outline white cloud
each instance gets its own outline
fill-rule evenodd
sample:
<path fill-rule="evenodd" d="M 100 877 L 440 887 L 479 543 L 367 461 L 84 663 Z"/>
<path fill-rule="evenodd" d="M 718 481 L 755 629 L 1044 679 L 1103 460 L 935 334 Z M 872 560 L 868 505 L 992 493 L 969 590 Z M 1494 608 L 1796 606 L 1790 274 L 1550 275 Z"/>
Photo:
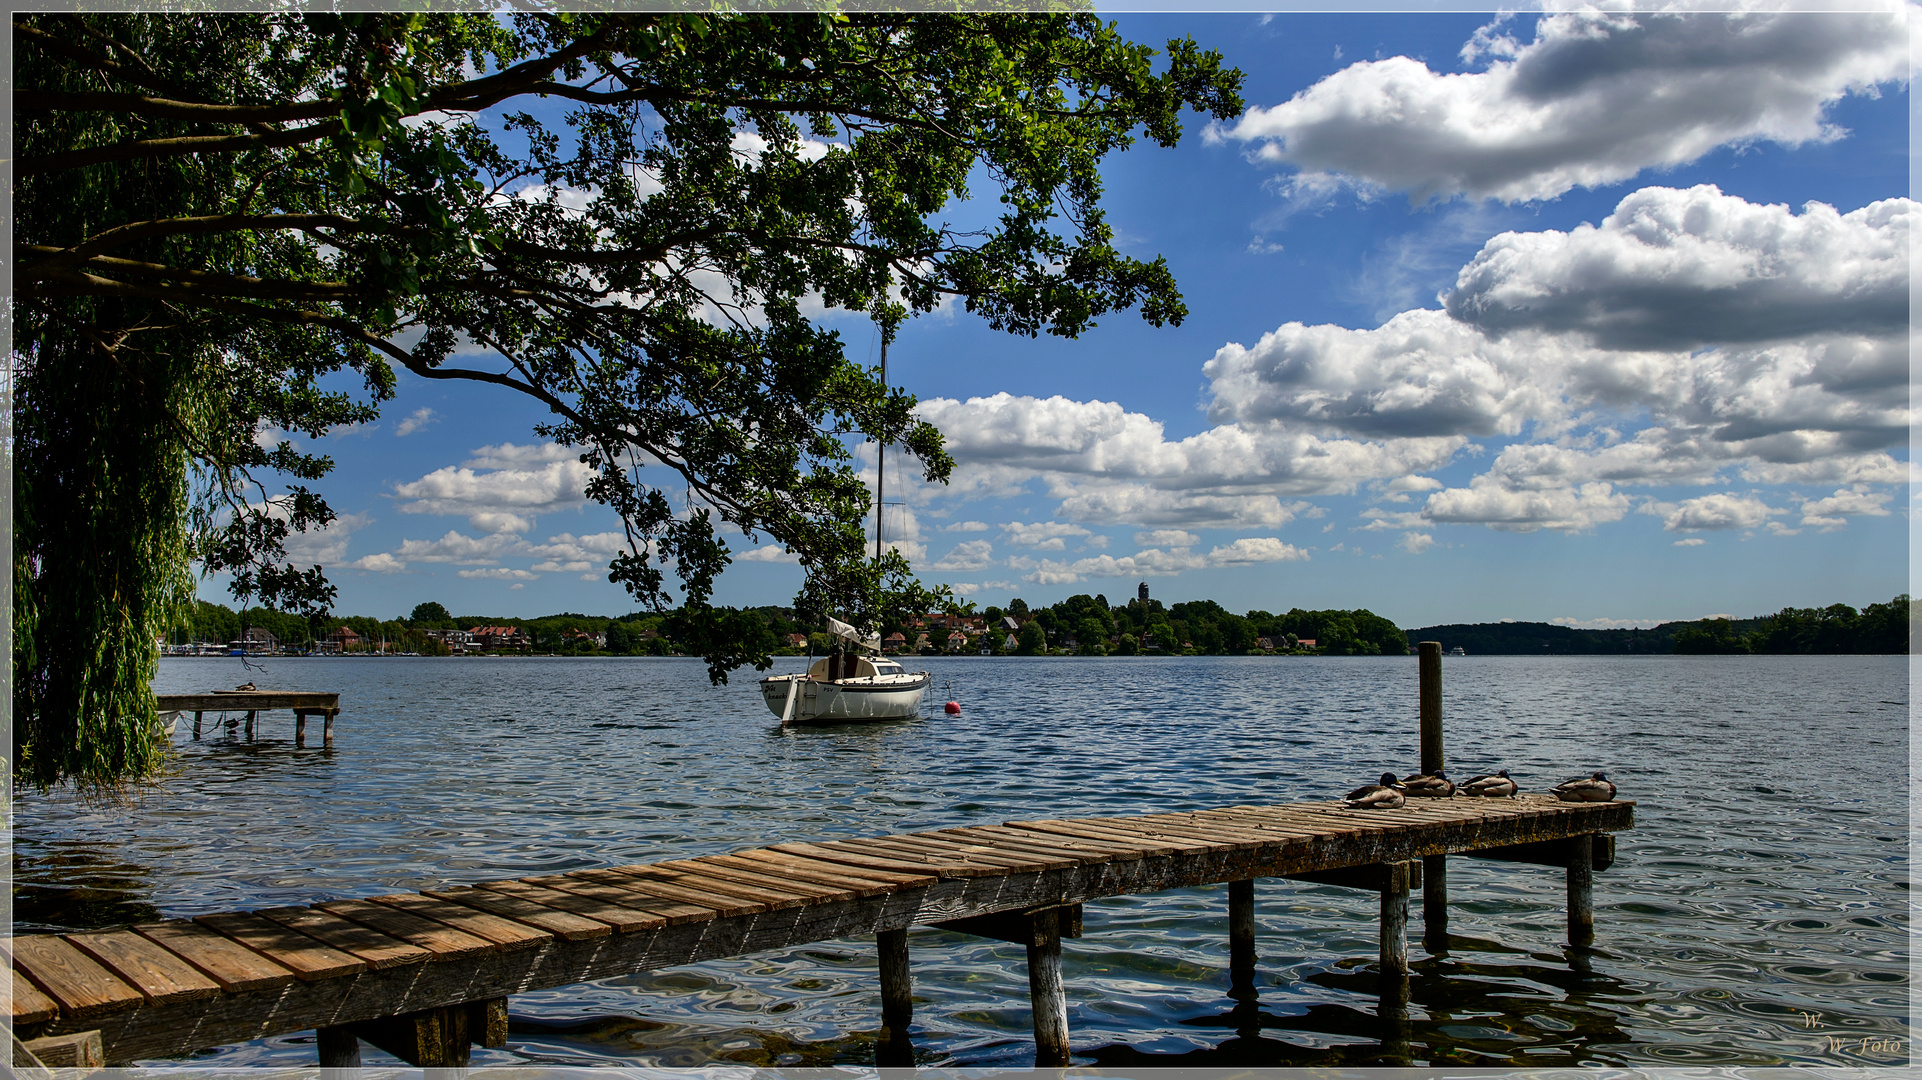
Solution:
<path fill-rule="evenodd" d="M 1689 537 L 1672 542 L 1673 546 L 1682 547 L 1692 547 L 1705 545 L 1707 541 L 1699 537 Z"/>
<path fill-rule="evenodd" d="M 1505 531 L 1528 532 L 1544 529 L 1573 532 L 1591 530 L 1595 525 L 1618 520 L 1630 510 L 1631 500 L 1604 482 L 1587 483 L 1578 487 L 1542 490 L 1513 490 L 1483 476 L 1473 478 L 1468 488 L 1447 488 L 1430 496 L 1419 516 L 1437 523 L 1480 524 Z"/>
<path fill-rule="evenodd" d="M 338 515 L 327 527 L 289 535 L 284 545 L 289 562 L 297 566 L 317 565 L 326 567 L 345 562 L 350 535 L 370 524 L 374 519 L 366 513 Z M 285 521 L 288 516 L 277 503 L 268 508 L 269 515 Z"/>
<path fill-rule="evenodd" d="M 405 437 L 435 421 L 436 413 L 432 408 L 423 406 L 412 413 L 401 421 L 396 428 L 396 435 Z"/>
<path fill-rule="evenodd" d="M 1866 485 L 1859 484 L 1845 489 L 1838 489 L 1833 495 L 1820 499 L 1804 502 L 1801 507 L 1801 525 L 1831 531 L 1843 527 L 1848 515 L 1890 516 L 1886 505 L 1893 497 L 1889 494 L 1870 491 Z"/>
<path fill-rule="evenodd" d="M 1224 566 L 1283 561 L 1305 561 L 1310 557 L 1306 551 L 1272 537 L 1239 538 L 1228 545 L 1214 548 L 1207 556 L 1209 566 Z"/>
<path fill-rule="evenodd" d="M 1682 501 L 1676 504 L 1650 503 L 1643 508 L 1645 512 L 1658 514 L 1663 517 L 1663 526 L 1666 531 L 1681 532 L 1754 528 L 1763 525 L 1770 516 L 1785 513 L 1781 509 L 1770 506 L 1759 498 L 1728 493 L 1715 493 Z"/>
<path fill-rule="evenodd" d="M 390 553 L 383 552 L 368 555 L 344 564 L 347 568 L 373 572 L 388 573 L 405 571 L 406 564 Z"/>
<path fill-rule="evenodd" d="M 1405 533 L 1398 545 L 1411 554 L 1419 555 L 1433 546 L 1436 542 L 1432 534 L 1410 531 Z"/>
<path fill-rule="evenodd" d="M 1359 62 L 1323 79 L 1279 106 L 1252 108 L 1232 126 L 1209 133 L 1254 142 L 1258 157 L 1309 172 L 1335 172 L 1408 193 L 1417 201 L 1460 194 L 1512 201 L 1552 198 L 1576 186 L 1594 187 L 1626 180 L 1646 169 L 1681 165 L 1717 148 L 1765 140 L 1793 146 L 1843 134 L 1826 116 L 1828 106 L 1849 93 L 1865 94 L 1907 77 L 1907 36 L 1902 5 L 1889 2 L 1870 12 L 1777 12 L 1640 14 L 1586 9 L 1544 16 L 1529 43 L 1504 35 L 1501 20 L 1479 30 L 1462 52 L 1470 64 L 1488 60 L 1486 70 L 1444 74 L 1406 56 Z"/>
<path fill-rule="evenodd" d="M 1067 523 L 1050 521 L 1033 523 L 1011 522 L 1003 524 L 1001 528 L 1005 538 L 1015 545 L 1047 550 L 1063 550 L 1065 537 L 1083 537 L 1091 535 L 1090 530 L 1080 526 Z"/>
<path fill-rule="evenodd" d="M 537 580 L 540 575 L 526 570 L 497 567 L 486 569 L 462 570 L 457 572 L 458 577 L 466 579 L 499 580 L 528 581 Z"/>
<path fill-rule="evenodd" d="M 525 544 L 518 537 L 505 534 L 494 534 L 476 538 L 451 530 L 438 540 L 404 540 L 395 555 L 402 560 L 410 562 L 449 563 L 472 565 L 494 565 L 505 554 L 521 552 Z"/>
<path fill-rule="evenodd" d="M 1799 215 L 1786 205 L 1755 204 L 1706 184 L 1687 189 L 1648 187 L 1625 196 L 1599 226 L 1584 224 L 1568 231 L 1506 232 L 1492 238 L 1460 272 L 1446 307 L 1454 318 L 1494 335 L 1519 329 L 1579 333 L 1592 343 L 1611 349 L 1692 349 L 1708 343 L 1752 343 L 1839 333 L 1855 338 L 1889 336 L 1905 330 L 1908 318 L 1908 241 L 1918 204 L 1902 198 L 1882 200 L 1845 214 L 1826 204 L 1810 202 Z M 1906 371 L 1886 358 L 1859 356 L 1834 363 L 1825 380 L 1830 387 L 1900 381 Z"/>
<path fill-rule="evenodd" d="M 1160 547 L 1181 548 L 1190 547 L 1200 542 L 1200 537 L 1194 533 L 1177 529 L 1162 529 L 1134 533 L 1135 544 L 1145 547 Z"/>
<path fill-rule="evenodd" d="M 990 524 L 980 521 L 970 520 L 950 524 L 943 527 L 943 531 L 950 532 L 983 532 L 991 529 Z"/>
<path fill-rule="evenodd" d="M 798 563 L 800 558 L 779 545 L 765 545 L 731 553 L 732 559 L 737 562 Z"/>
<path fill-rule="evenodd" d="M 555 444 L 529 446 L 503 445 L 478 449 L 463 465 L 443 467 L 415 481 L 395 486 L 396 495 L 409 501 L 399 504 L 402 512 L 466 516 L 473 528 L 492 533 L 524 533 L 530 530 L 537 515 L 581 507 L 587 501 L 583 490 L 593 471 L 578 460 L 578 451 Z"/>
<path fill-rule="evenodd" d="M 1272 537 L 1241 538 L 1229 545 L 1216 547 L 1204 556 L 1185 549 L 1171 550 L 1147 549 L 1128 556 L 1101 555 L 1068 562 L 1017 557 L 1009 560 L 1009 565 L 1019 570 L 1028 570 L 1022 580 L 1041 585 L 1069 584 L 1086 579 L 1131 579 L 1160 576 L 1173 576 L 1188 570 L 1283 561 L 1305 561 L 1311 556 L 1305 551 Z"/>
<path fill-rule="evenodd" d="M 993 564 L 992 543 L 985 539 L 962 542 L 939 560 L 924 568 L 934 572 L 976 571 Z"/>

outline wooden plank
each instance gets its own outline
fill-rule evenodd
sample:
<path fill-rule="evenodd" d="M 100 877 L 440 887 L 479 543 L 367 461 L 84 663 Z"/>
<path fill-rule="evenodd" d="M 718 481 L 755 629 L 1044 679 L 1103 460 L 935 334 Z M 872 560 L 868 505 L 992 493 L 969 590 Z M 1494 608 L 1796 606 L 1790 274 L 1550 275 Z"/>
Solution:
<path fill-rule="evenodd" d="M 758 848 L 733 852 L 727 857 L 763 863 L 796 873 L 806 873 L 830 882 L 847 881 L 873 884 L 893 890 L 929 887 L 940 879 L 931 873 L 881 870 L 854 866 L 767 848 Z"/>
<path fill-rule="evenodd" d="M 137 924 L 130 929 L 162 947 L 211 979 L 229 993 L 246 993 L 284 986 L 297 980 L 293 971 L 214 931 L 189 920 L 172 920 L 163 922 Z"/>
<path fill-rule="evenodd" d="M 11 945 L 15 967 L 56 1003 L 65 1017 L 90 1018 L 144 1004 L 147 997 L 70 943 L 55 935 L 29 935 L 13 938 Z"/>
<path fill-rule="evenodd" d="M 833 841 L 811 846 L 866 859 L 884 860 L 896 865 L 904 865 L 925 872 L 933 869 L 941 878 L 1007 877 L 1009 866 L 997 861 L 964 859 L 949 851 L 938 852 L 911 846 L 903 847 L 871 839 L 858 841 Z M 787 850 L 789 845 L 775 845 L 776 850 Z"/>
<path fill-rule="evenodd" d="M 22 1041 L 18 1046 L 32 1057 L 33 1061 L 50 1069 L 75 1070 L 76 1076 L 105 1066 L 105 1059 L 102 1034 L 98 1029 Z M 14 1067 L 31 1066 L 15 1057 Z"/>
<path fill-rule="evenodd" d="M 797 892 L 804 889 L 821 902 L 839 901 L 890 891 L 884 887 L 870 885 L 832 884 L 797 874 L 782 874 L 765 865 L 723 856 L 711 856 L 685 862 L 661 864 L 665 866 L 686 866 L 705 877 L 748 885 Z"/>
<path fill-rule="evenodd" d="M 624 885 L 685 902 L 725 904 L 732 898 L 739 902 L 754 905 L 750 910 L 761 911 L 783 910 L 807 905 L 807 898 L 785 892 L 722 881 L 683 871 L 661 870 L 651 866 L 616 868 L 616 872 L 629 879 Z"/>
<path fill-rule="evenodd" d="M 541 929 L 568 940 L 584 940 L 612 933 L 613 926 L 587 917 L 546 907 L 534 902 L 493 890 L 462 886 L 422 891 L 423 895 L 516 921 Z"/>
<path fill-rule="evenodd" d="M 765 879 L 808 882 L 815 885 L 837 889 L 856 897 L 879 895 L 895 891 L 898 886 L 892 882 L 863 878 L 837 873 L 827 864 L 799 865 L 797 860 L 776 856 L 777 861 L 757 860 L 738 855 L 707 856 L 699 860 L 716 876 L 734 876 L 749 882 Z M 934 878 L 928 877 L 927 882 L 932 885 Z"/>
<path fill-rule="evenodd" d="M 1091 836 L 1125 841 L 1131 838 L 1165 842 L 1173 846 L 1169 854 L 1177 856 L 1191 856 L 1203 853 L 1221 853 L 1254 849 L 1256 845 L 1242 842 L 1198 836 L 1188 832 L 1137 823 L 1128 819 L 1104 818 L 1100 819 L 1069 819 L 1063 822 L 1085 829 Z"/>
<path fill-rule="evenodd" d="M 1069 840 L 1085 839 L 1118 844 L 1138 850 L 1142 858 L 1173 856 L 1190 850 L 1183 844 L 1177 844 L 1162 838 L 1152 838 L 1140 833 L 1117 833 L 1090 826 L 1054 820 L 1009 821 L 1008 827 L 1046 835 L 1057 835 Z"/>
<path fill-rule="evenodd" d="M 432 955 L 429 950 L 391 937 L 369 927 L 315 908 L 299 907 L 277 907 L 254 912 L 259 916 L 304 934 L 326 945 L 359 958 L 374 970 L 425 962 Z"/>
<path fill-rule="evenodd" d="M 522 881 L 487 882 L 482 887 L 534 902 L 543 906 L 586 917 L 612 926 L 618 934 L 663 927 L 669 923 L 665 916 L 633 906 L 614 903 L 605 899 L 586 896 Z"/>
<path fill-rule="evenodd" d="M 719 894 L 643 878 L 613 870 L 574 871 L 569 876 L 620 888 L 640 895 L 639 902 L 645 905 L 651 902 L 674 903 L 703 908 L 711 912 L 711 918 L 730 918 L 764 912 L 770 909 L 761 902 L 725 894 Z"/>
<path fill-rule="evenodd" d="M 702 867 L 696 860 L 678 860 L 651 865 L 645 875 L 690 888 L 759 900 L 766 903 L 774 910 L 829 901 L 831 893 L 845 892 L 816 884 L 796 881 L 776 881 L 765 883 L 755 883 L 713 873 L 711 868 Z M 850 899 L 850 895 L 838 895 L 832 899 Z"/>
<path fill-rule="evenodd" d="M 120 931 L 64 935 L 67 940 L 115 973 L 121 980 L 141 991 L 149 1002 L 169 1002 L 217 996 L 221 987 L 186 962 L 148 939 L 130 931 Z"/>
<path fill-rule="evenodd" d="M 982 844 L 1016 855 L 1035 853 L 1051 858 L 1068 858 L 1081 865 L 1115 862 L 1120 847 L 1116 845 L 1097 846 L 1092 843 L 1046 838 L 1040 835 L 1024 834 L 1003 828 L 991 827 L 971 827 L 940 831 L 937 835 L 950 836 L 962 841 Z"/>
<path fill-rule="evenodd" d="M 38 990 L 26 977 L 13 970 L 9 963 L 5 975 L 11 984 L 12 1020 L 16 1030 L 51 1020 L 57 1015 L 58 1009 L 55 1003 Z"/>
<path fill-rule="evenodd" d="M 198 915 L 194 921 L 247 947 L 290 969 L 301 980 L 326 979 L 355 973 L 368 969 L 368 964 L 357 957 L 330 947 L 289 928 L 256 915 L 241 913 Z"/>
<path fill-rule="evenodd" d="M 1152 817 L 1137 819 L 1141 823 L 1153 828 L 1172 830 L 1184 834 L 1206 839 L 1218 839 L 1259 848 L 1276 848 L 1302 842 L 1302 838 L 1293 837 L 1241 828 L 1228 823 L 1201 821 L 1190 816 L 1170 817 Z"/>
<path fill-rule="evenodd" d="M 848 850 L 824 844 L 800 843 L 773 844 L 762 850 L 813 858 L 858 869 L 921 875 L 933 874 L 938 880 L 992 875 L 996 872 L 987 868 L 971 867 L 942 868 L 930 864 L 934 861 L 924 856 L 912 858 L 878 852 L 864 852 L 859 848 Z"/>
<path fill-rule="evenodd" d="M 632 906 L 661 915 L 671 927 L 689 923 L 712 921 L 719 913 L 709 906 L 684 903 L 637 892 L 614 885 L 568 874 L 529 879 L 553 889 L 609 901 L 622 906 Z"/>
<path fill-rule="evenodd" d="M 918 850 L 967 862 L 977 862 L 1000 866 L 1014 873 L 1033 873 L 1067 868 L 1078 864 L 1078 859 L 1039 853 L 1023 853 L 998 851 L 990 845 L 964 841 L 931 833 L 890 836 L 877 841 L 906 850 Z"/>
<path fill-rule="evenodd" d="M 339 693 L 323 692 L 281 692 L 265 691 L 245 692 L 228 691 L 204 694 L 155 695 L 159 711 L 229 711 L 236 712 L 269 709 L 287 709 L 338 710 Z"/>
<path fill-rule="evenodd" d="M 1030 840 L 1067 848 L 1072 851 L 1100 852 L 1106 854 L 1108 862 L 1128 862 L 1150 857 L 1150 852 L 1140 843 L 1098 839 L 1066 833 L 1050 833 L 1013 825 L 977 827 L 986 833 Z"/>
<path fill-rule="evenodd" d="M 553 940 L 555 935 L 545 930 L 457 903 L 451 903 L 421 894 L 395 894 L 368 898 L 369 903 L 375 903 L 442 924 L 456 930 L 490 942 L 505 950 L 514 950 L 536 947 Z"/>
<path fill-rule="evenodd" d="M 427 950 L 432 961 L 439 962 L 461 959 L 481 954 L 498 952 L 499 944 L 399 909 L 363 900 L 338 900 L 319 904 L 316 908 L 377 930 L 384 934 Z"/>

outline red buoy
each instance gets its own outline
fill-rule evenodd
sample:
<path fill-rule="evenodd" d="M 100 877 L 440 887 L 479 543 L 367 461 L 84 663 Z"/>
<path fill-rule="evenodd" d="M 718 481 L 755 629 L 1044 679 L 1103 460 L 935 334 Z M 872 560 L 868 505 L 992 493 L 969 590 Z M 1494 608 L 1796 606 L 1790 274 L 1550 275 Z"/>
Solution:
<path fill-rule="evenodd" d="M 961 708 L 958 702 L 950 700 L 944 706 L 945 713 L 949 715 L 957 715 L 961 712 Z"/>

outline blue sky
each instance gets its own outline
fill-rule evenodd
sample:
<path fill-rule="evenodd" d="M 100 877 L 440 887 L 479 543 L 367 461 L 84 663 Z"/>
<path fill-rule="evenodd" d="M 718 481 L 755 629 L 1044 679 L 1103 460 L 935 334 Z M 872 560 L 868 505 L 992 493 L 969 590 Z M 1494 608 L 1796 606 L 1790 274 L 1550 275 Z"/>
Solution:
<path fill-rule="evenodd" d="M 1015 339 L 945 311 L 912 322 L 890 351 L 889 372 L 946 432 L 959 466 L 949 487 L 890 486 L 889 536 L 931 580 L 950 583 L 980 605 L 1049 602 L 1080 592 L 1216 600 L 1234 610 L 1365 606 L 1406 626 L 1510 618 L 1605 626 L 1885 599 L 1906 588 L 1908 122 L 1907 35 L 1901 14 L 1510 16 L 1462 14 L 1125 15 L 1119 26 L 1138 41 L 1190 35 L 1246 73 L 1247 114 L 1227 124 L 1192 122 L 1179 148 L 1138 147 L 1109 160 L 1107 206 L 1124 251 L 1167 258 L 1191 309 L 1182 327 L 1155 329 L 1124 312 L 1076 341 Z M 344 520 L 295 551 L 329 568 L 343 613 L 400 616 L 425 599 L 475 614 L 624 613 L 634 604 L 603 575 L 617 521 L 580 495 L 580 467 L 531 433 L 540 411 L 491 389 L 403 378 L 381 421 L 321 441 L 339 466 L 324 488 Z M 799 573 L 778 548 L 753 548 L 739 537 L 718 603 L 786 603 Z M 836 321 L 856 358 L 871 356 L 871 328 L 853 316 Z"/>

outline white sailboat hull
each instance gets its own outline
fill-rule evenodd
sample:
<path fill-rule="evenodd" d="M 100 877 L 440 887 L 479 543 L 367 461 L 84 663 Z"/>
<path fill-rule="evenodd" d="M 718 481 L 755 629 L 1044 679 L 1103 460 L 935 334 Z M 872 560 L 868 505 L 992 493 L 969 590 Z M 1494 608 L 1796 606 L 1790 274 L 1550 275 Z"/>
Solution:
<path fill-rule="evenodd" d="M 906 719 L 918 716 L 925 691 L 933 680 L 929 672 L 860 676 L 832 682 L 802 674 L 774 676 L 759 681 L 769 711 L 791 723 L 832 723 Z"/>

